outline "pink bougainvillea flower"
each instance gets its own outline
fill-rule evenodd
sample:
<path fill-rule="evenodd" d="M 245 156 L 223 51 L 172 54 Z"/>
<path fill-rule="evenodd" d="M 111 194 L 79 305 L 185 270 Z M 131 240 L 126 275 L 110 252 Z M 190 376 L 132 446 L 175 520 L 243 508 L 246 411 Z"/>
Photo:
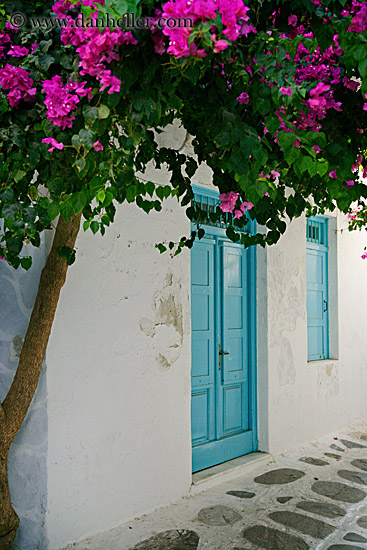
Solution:
<path fill-rule="evenodd" d="M 318 154 L 321 150 L 321 148 L 319 146 L 315 145 L 313 145 L 312 148 L 314 150 L 315 154 Z"/>
<path fill-rule="evenodd" d="M 6 29 L 14 33 L 18 33 L 19 32 L 19 28 L 15 26 L 10 22 L 12 21 L 6 21 L 5 26 Z"/>
<path fill-rule="evenodd" d="M 297 21 L 298 21 L 297 15 L 293 14 L 288 17 L 288 25 L 296 27 L 295 26 L 297 25 Z"/>
<path fill-rule="evenodd" d="M 229 43 L 224 40 L 217 40 L 214 45 L 214 53 L 218 53 L 228 48 L 229 44 Z"/>
<path fill-rule="evenodd" d="M 39 47 L 39 43 L 35 42 L 36 43 L 32 43 L 31 48 L 31 53 L 32 53 Z"/>
<path fill-rule="evenodd" d="M 290 96 L 292 95 L 292 91 L 290 87 L 281 87 L 280 90 L 279 90 L 282 95 L 286 95 Z"/>
<path fill-rule="evenodd" d="M 10 89 L 7 97 L 10 107 L 17 108 L 21 100 L 28 101 L 32 101 L 34 98 L 37 91 L 36 87 L 33 87 L 33 80 L 29 77 L 29 73 L 25 69 L 7 64 L 6 63 L 5 67 L 0 69 L 0 84 L 4 90 Z"/>
<path fill-rule="evenodd" d="M 72 113 L 77 107 L 81 97 L 88 96 L 89 100 L 91 97 L 91 88 L 85 88 L 86 82 L 77 83 L 69 79 L 68 83 L 64 86 L 60 75 L 55 75 L 52 79 L 43 81 L 43 89 L 46 95 L 45 104 L 47 108 L 47 117 L 52 123 L 65 129 L 66 127 L 71 128 L 75 117 Z"/>
<path fill-rule="evenodd" d="M 346 76 L 344 76 L 343 81 L 344 86 L 353 91 L 357 91 L 360 86 L 360 83 L 351 79 Z"/>
<path fill-rule="evenodd" d="M 93 147 L 97 152 L 103 150 L 103 146 L 99 141 L 95 141 L 97 142 L 94 142 Z"/>
<path fill-rule="evenodd" d="M 12 57 L 21 57 L 25 56 L 29 54 L 29 50 L 25 47 L 21 47 L 17 45 L 15 45 L 11 47 L 11 49 L 6 54 Z"/>
<path fill-rule="evenodd" d="M 363 259 L 367 259 L 367 252 L 366 252 L 362 254 L 361 258 Z"/>
<path fill-rule="evenodd" d="M 329 177 L 333 179 L 337 179 L 337 177 L 336 170 L 334 170 L 329 173 Z"/>
<path fill-rule="evenodd" d="M 64 144 L 62 143 L 57 142 L 57 140 L 51 137 L 47 138 L 42 139 L 42 143 L 46 143 L 51 145 L 51 147 L 47 150 L 50 152 L 52 152 L 55 148 L 61 150 L 64 148 Z"/>
<path fill-rule="evenodd" d="M 248 104 L 249 102 L 249 96 L 246 92 L 242 92 L 236 99 L 241 104 Z"/>
<path fill-rule="evenodd" d="M 271 174 L 272 174 L 274 178 L 280 177 L 280 173 L 278 171 L 272 170 L 271 169 Z"/>
<path fill-rule="evenodd" d="M 348 180 L 347 179 L 346 184 L 348 188 L 348 189 L 355 184 L 354 180 Z"/>
<path fill-rule="evenodd" d="M 52 8 L 53 12 L 58 16 L 56 17 L 64 17 L 66 13 L 67 10 L 72 8 L 72 2 L 69 0 L 60 0 L 56 1 Z"/>
<path fill-rule="evenodd" d="M 361 165 L 363 160 L 363 155 L 359 155 L 357 158 L 356 162 L 353 164 L 351 170 L 353 173 L 356 172 Z"/>
<path fill-rule="evenodd" d="M 219 207 L 222 211 L 223 212 L 233 212 L 234 209 L 238 198 L 240 193 L 236 193 L 232 191 L 228 192 L 230 193 L 223 193 L 219 195 L 219 200 L 220 198 L 221 203 Z"/>
<path fill-rule="evenodd" d="M 236 219 L 241 218 L 243 216 L 243 212 L 240 210 L 235 210 L 233 218 Z"/>
<path fill-rule="evenodd" d="M 246 210 L 250 210 L 254 207 L 253 203 L 252 203 L 248 201 L 243 201 L 240 208 L 244 212 L 246 212 Z"/>
<path fill-rule="evenodd" d="M 121 80 L 114 76 L 111 76 L 111 70 L 105 70 L 102 75 L 100 79 L 100 81 L 102 85 L 100 89 L 100 91 L 102 91 L 109 87 L 109 89 L 107 93 L 110 94 L 121 91 L 120 90 L 121 84 Z"/>

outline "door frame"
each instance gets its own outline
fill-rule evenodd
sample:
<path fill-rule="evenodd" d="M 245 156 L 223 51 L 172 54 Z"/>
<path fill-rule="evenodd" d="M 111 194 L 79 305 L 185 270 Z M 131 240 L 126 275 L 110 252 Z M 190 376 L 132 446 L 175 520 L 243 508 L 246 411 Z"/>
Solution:
<path fill-rule="evenodd" d="M 248 320 L 248 351 L 249 373 L 250 388 L 249 393 L 250 405 L 249 410 L 252 429 L 252 452 L 258 451 L 258 399 L 257 366 L 257 246 L 252 246 L 246 249 L 247 259 L 248 309 L 247 308 Z M 202 224 L 208 237 L 216 236 L 221 240 L 232 242 L 226 235 L 226 231 L 223 227 L 218 227 Z M 219 199 L 219 191 L 202 186 L 192 185 L 194 194 L 215 199 Z M 252 234 L 256 234 L 256 221 L 247 216 L 249 221 L 245 229 Z M 216 346 L 214 360 L 216 365 L 218 361 L 218 350 Z M 191 222 L 191 229 L 195 230 L 197 225 Z M 192 438 L 190 438 L 191 442 L 191 458 L 192 456 Z M 192 295 L 190 289 L 190 301 Z M 190 373 L 192 364 L 190 362 Z"/>

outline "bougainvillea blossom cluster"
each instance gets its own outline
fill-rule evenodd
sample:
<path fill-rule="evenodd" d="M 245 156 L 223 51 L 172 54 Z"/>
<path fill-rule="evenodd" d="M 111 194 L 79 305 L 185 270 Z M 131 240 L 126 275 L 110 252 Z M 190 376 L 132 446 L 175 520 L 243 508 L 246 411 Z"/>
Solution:
<path fill-rule="evenodd" d="M 64 86 L 60 76 L 56 75 L 52 79 L 43 81 L 43 89 L 46 95 L 45 101 L 44 102 L 47 108 L 47 116 L 54 125 L 59 126 L 64 130 L 66 127 L 71 128 L 75 116 L 69 113 L 75 110 L 81 98 L 86 96 L 91 99 L 92 89 L 90 88 L 85 88 L 86 82 L 76 83 L 71 80 Z"/>
<path fill-rule="evenodd" d="M 219 195 L 220 202 L 219 207 L 223 213 L 233 213 L 233 219 L 239 219 L 244 215 L 247 210 L 251 210 L 254 206 L 250 201 L 242 201 L 239 209 L 236 209 L 236 205 L 239 198 L 239 194 L 232 191 L 228 193 L 223 193 Z"/>
<path fill-rule="evenodd" d="M 34 84 L 27 71 L 21 67 L 13 66 L 7 63 L 4 68 L 0 69 L 0 81 L 1 87 L 5 90 L 10 90 L 7 96 L 10 107 L 17 108 L 21 100 L 28 102 L 32 101 L 36 95 L 37 89 L 32 85 Z"/>
<path fill-rule="evenodd" d="M 255 32 L 255 30 L 249 22 L 249 17 L 246 13 L 251 9 L 244 5 L 243 0 L 209 0 L 205 2 L 201 0 L 171 0 L 162 5 L 162 18 L 173 18 L 178 21 L 183 19 L 190 20 L 194 24 L 200 22 L 214 21 L 219 13 L 224 28 L 223 33 L 223 39 L 217 39 L 216 34 L 212 33 L 213 47 L 215 53 L 222 51 L 228 47 L 228 43 L 225 39 L 235 42 L 240 35 L 246 35 L 250 32 Z M 195 42 L 189 42 L 192 29 L 186 26 L 178 27 L 173 27 L 165 26 L 162 31 L 164 35 L 168 37 L 169 41 L 167 52 L 178 58 L 190 56 L 203 57 L 207 55 L 204 49 L 198 49 Z"/>
<path fill-rule="evenodd" d="M 130 31 L 125 32 L 118 28 L 113 31 L 109 28 L 104 29 L 102 33 L 99 28 L 85 28 L 77 26 L 72 18 L 69 16 L 69 25 L 62 30 L 61 39 L 65 45 L 70 44 L 77 46 L 77 52 L 80 58 L 80 74 L 94 76 L 101 82 L 102 86 L 101 91 L 109 87 L 108 93 L 111 94 L 120 90 L 121 81 L 116 77 L 111 74 L 111 70 L 107 69 L 106 65 L 110 63 L 114 60 L 119 60 L 118 47 L 124 44 L 130 44 L 135 45 L 138 43 Z"/>

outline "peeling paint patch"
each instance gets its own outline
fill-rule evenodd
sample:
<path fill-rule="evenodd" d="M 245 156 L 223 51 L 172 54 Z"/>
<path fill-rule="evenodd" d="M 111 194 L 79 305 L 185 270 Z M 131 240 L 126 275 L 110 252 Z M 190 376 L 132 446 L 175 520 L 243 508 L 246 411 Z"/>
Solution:
<path fill-rule="evenodd" d="M 326 398 L 338 396 L 340 391 L 339 382 L 339 374 L 337 366 L 335 363 L 330 363 L 325 366 L 319 366 L 317 375 L 318 379 L 318 390 L 319 396 Z"/>
<path fill-rule="evenodd" d="M 142 318 L 139 322 L 140 329 L 147 335 L 145 336 L 154 337 L 156 333 L 156 331 L 155 326 L 153 322 L 146 318 Z"/>
<path fill-rule="evenodd" d="M 157 362 L 161 367 L 165 368 L 169 368 L 171 365 L 168 361 L 166 357 L 161 354 L 157 354 L 159 355 L 156 357 Z"/>
<path fill-rule="evenodd" d="M 154 320 L 146 318 L 140 319 L 139 324 L 141 330 L 145 335 L 153 340 L 153 349 L 157 352 L 155 357 L 159 370 L 167 370 L 180 356 L 183 340 L 183 316 L 181 296 L 181 285 L 171 272 L 167 272 L 164 287 L 153 294 L 152 309 L 154 313 Z"/>

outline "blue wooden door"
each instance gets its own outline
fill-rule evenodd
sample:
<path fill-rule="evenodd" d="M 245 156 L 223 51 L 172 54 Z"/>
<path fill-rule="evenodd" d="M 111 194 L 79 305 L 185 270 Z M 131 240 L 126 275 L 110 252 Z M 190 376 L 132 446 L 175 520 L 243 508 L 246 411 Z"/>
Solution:
<path fill-rule="evenodd" d="M 192 312 L 192 408 L 191 412 L 192 426 L 193 472 L 236 458 L 257 449 L 256 418 L 255 356 L 253 349 L 254 323 L 250 321 L 255 318 L 251 309 L 255 306 L 250 298 L 249 285 L 250 260 L 253 256 L 240 245 L 235 244 L 217 235 L 212 235 L 194 243 L 191 256 Z"/>
<path fill-rule="evenodd" d="M 307 248 L 306 261 L 307 293 L 307 330 L 308 352 L 308 360 L 320 360 L 328 357 L 328 315 L 327 311 L 328 307 L 327 251 L 316 247 L 316 244 L 314 248 Z"/>

